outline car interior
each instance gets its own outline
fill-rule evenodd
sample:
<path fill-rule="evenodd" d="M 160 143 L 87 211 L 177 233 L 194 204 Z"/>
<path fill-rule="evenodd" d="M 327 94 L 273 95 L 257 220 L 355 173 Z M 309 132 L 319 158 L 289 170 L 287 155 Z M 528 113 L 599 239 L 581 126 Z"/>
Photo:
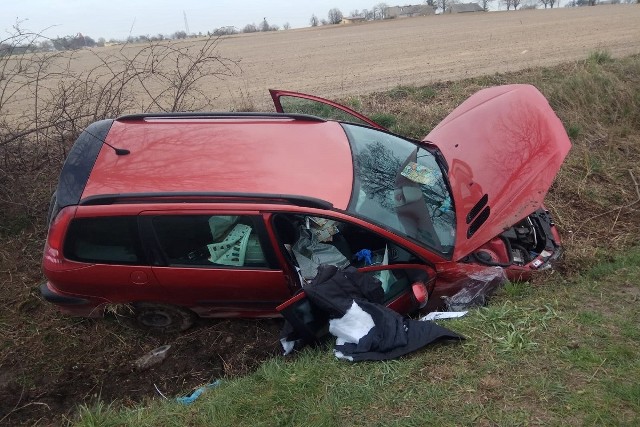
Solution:
<path fill-rule="evenodd" d="M 384 238 L 362 227 L 353 224 L 299 214 L 276 214 L 273 219 L 273 225 L 277 235 L 285 249 L 285 253 L 290 263 L 298 269 L 303 283 L 312 280 L 319 264 L 331 264 L 343 268 L 350 266 L 359 268 L 371 265 L 396 264 L 419 262 L 414 255 Z M 386 295 L 396 294 L 407 285 L 404 281 L 409 280 L 399 271 L 382 273 L 376 272 L 376 277 L 383 282 L 383 287 Z M 309 269 L 305 268 L 308 263 L 315 264 Z"/>

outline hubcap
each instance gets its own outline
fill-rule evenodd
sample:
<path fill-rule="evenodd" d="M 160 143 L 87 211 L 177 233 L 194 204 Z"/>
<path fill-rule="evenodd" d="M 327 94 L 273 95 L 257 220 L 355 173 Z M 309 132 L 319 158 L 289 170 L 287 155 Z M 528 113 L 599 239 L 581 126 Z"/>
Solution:
<path fill-rule="evenodd" d="M 172 317 L 168 313 L 160 311 L 155 311 L 153 312 L 148 312 L 143 314 L 140 319 L 141 323 L 146 326 L 155 327 L 164 327 L 169 326 L 172 322 Z"/>

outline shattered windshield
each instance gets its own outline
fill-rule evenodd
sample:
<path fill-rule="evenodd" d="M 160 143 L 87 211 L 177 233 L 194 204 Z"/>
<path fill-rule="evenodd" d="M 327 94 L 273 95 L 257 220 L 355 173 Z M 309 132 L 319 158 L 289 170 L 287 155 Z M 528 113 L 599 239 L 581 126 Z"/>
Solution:
<path fill-rule="evenodd" d="M 354 160 L 354 188 L 348 211 L 391 230 L 398 234 L 415 240 L 447 258 L 452 254 L 455 240 L 455 211 L 445 177 L 434 155 L 427 150 L 409 141 L 374 129 L 342 123 L 351 144 Z"/>

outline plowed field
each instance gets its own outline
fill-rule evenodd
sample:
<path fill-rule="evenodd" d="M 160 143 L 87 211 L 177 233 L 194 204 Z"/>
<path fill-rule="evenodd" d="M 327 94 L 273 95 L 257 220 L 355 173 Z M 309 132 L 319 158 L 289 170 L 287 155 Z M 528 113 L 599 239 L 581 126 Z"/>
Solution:
<path fill-rule="evenodd" d="M 591 51 L 607 49 L 614 57 L 640 53 L 640 5 L 612 5 L 591 7 L 432 16 L 357 24 L 310 28 L 269 33 L 244 34 L 228 38 L 220 43 L 220 52 L 225 56 L 241 60 L 242 75 L 219 82 L 219 86 L 209 89 L 220 93 L 219 102 L 221 110 L 248 97 L 259 108 L 267 107 L 267 88 L 290 89 L 332 98 L 387 89 L 403 84 L 426 84 L 442 80 L 450 80 L 549 65 L 585 58 Z"/>

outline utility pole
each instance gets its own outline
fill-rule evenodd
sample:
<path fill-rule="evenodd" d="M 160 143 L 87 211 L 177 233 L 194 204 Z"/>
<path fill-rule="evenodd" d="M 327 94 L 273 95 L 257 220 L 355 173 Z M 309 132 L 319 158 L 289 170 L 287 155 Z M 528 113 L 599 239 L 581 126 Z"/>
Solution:
<path fill-rule="evenodd" d="M 188 24 L 186 12 L 183 9 L 183 12 L 185 28 L 187 35 L 188 37 L 190 33 Z"/>

